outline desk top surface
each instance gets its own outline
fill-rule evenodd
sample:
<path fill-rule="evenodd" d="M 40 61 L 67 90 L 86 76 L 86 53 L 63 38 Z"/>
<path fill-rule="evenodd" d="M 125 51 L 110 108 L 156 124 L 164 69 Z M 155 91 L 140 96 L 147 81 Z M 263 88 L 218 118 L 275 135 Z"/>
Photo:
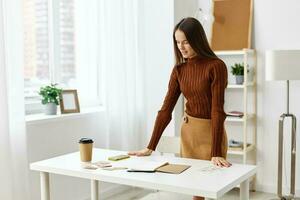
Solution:
<path fill-rule="evenodd" d="M 139 157 L 131 156 L 130 158 L 118 161 L 110 161 L 113 166 L 129 166 L 133 163 L 152 161 L 165 161 L 171 164 L 184 164 L 191 165 L 191 167 L 180 174 L 172 174 L 156 172 L 154 173 L 132 172 L 128 172 L 125 170 L 118 170 L 110 171 L 101 169 L 93 170 L 83 168 L 80 162 L 80 157 L 79 152 L 76 152 L 33 163 L 29 166 L 32 170 L 83 178 L 92 179 L 113 183 L 129 185 L 134 186 L 167 191 L 186 194 L 203 196 L 211 198 L 218 198 L 242 182 L 248 179 L 256 173 L 256 166 L 250 165 L 233 164 L 230 168 L 219 168 L 212 165 L 210 161 L 199 160 L 157 155 L 153 155 L 145 157 Z M 102 161 L 108 161 L 107 157 L 128 153 L 123 151 L 110 150 L 106 149 L 99 149 L 93 148 L 93 162 Z"/>

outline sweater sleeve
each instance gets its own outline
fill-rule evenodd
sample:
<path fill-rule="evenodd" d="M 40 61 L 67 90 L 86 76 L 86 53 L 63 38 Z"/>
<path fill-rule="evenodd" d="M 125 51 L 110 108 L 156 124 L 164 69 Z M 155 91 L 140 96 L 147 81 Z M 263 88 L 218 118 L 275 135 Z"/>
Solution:
<path fill-rule="evenodd" d="M 168 87 L 168 90 L 161 108 L 158 112 L 155 122 L 154 128 L 153 131 L 152 136 L 148 145 L 148 148 L 152 150 L 156 150 L 155 149 L 164 130 L 171 120 L 172 118 L 172 112 L 181 93 L 181 92 L 178 80 L 178 74 L 177 67 L 175 66 L 171 74 Z"/>
<path fill-rule="evenodd" d="M 212 139 L 211 156 L 214 157 L 220 157 L 222 154 L 222 143 L 224 132 L 224 123 L 226 116 L 225 112 L 224 111 L 224 100 L 225 90 L 227 86 L 228 75 L 227 74 L 227 70 L 226 66 L 224 62 L 220 60 L 216 61 L 218 62 L 213 63 L 212 69 L 210 74 L 211 78 L 211 83 L 212 105 L 211 113 L 212 127 Z"/>

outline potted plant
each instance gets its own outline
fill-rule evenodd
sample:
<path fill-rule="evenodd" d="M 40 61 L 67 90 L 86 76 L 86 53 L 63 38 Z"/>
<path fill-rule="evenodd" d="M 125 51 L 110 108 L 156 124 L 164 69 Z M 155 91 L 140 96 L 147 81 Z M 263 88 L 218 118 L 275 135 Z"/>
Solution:
<path fill-rule="evenodd" d="M 244 80 L 244 64 L 242 63 L 235 63 L 234 66 L 231 66 L 231 72 L 236 78 L 236 84 L 243 84 Z M 249 70 L 246 71 L 249 72 Z"/>
<path fill-rule="evenodd" d="M 39 94 L 42 97 L 41 102 L 44 106 L 45 104 L 45 114 L 50 115 L 55 115 L 57 112 L 57 105 L 59 105 L 59 97 L 62 91 L 62 89 L 55 87 L 58 85 L 56 84 L 50 84 L 50 85 L 43 87 L 40 88 Z"/>

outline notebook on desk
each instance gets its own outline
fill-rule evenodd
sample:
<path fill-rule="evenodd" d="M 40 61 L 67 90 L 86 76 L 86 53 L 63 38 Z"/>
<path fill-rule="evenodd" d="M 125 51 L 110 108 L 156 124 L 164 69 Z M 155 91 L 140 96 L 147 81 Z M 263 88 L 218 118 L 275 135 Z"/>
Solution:
<path fill-rule="evenodd" d="M 142 162 L 141 162 L 129 167 L 128 172 L 154 172 L 159 168 L 168 164 L 168 162 L 164 161 L 144 161 Z"/>
<path fill-rule="evenodd" d="M 166 165 L 165 165 L 156 169 L 157 172 L 161 172 L 175 174 L 179 174 L 186 170 L 190 167 L 189 165 L 175 164 L 168 164 Z"/>
<path fill-rule="evenodd" d="M 137 164 L 139 165 L 133 166 L 126 171 L 131 172 L 159 172 L 175 174 L 179 174 L 181 173 L 190 167 L 189 165 L 175 164 L 170 164 L 167 162 L 161 161 L 163 162 L 153 161 L 147 161 L 145 162 Z"/>

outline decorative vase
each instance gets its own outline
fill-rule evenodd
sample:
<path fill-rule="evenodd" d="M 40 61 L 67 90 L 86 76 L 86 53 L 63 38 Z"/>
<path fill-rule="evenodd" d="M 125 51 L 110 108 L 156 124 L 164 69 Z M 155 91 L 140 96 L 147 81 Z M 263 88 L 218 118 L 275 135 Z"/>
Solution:
<path fill-rule="evenodd" d="M 244 83 L 244 76 L 242 75 L 236 75 L 236 84 L 239 84 L 240 85 Z"/>
<path fill-rule="evenodd" d="M 54 103 L 49 103 L 45 104 L 45 114 L 48 115 L 56 115 L 57 113 L 57 105 Z"/>

